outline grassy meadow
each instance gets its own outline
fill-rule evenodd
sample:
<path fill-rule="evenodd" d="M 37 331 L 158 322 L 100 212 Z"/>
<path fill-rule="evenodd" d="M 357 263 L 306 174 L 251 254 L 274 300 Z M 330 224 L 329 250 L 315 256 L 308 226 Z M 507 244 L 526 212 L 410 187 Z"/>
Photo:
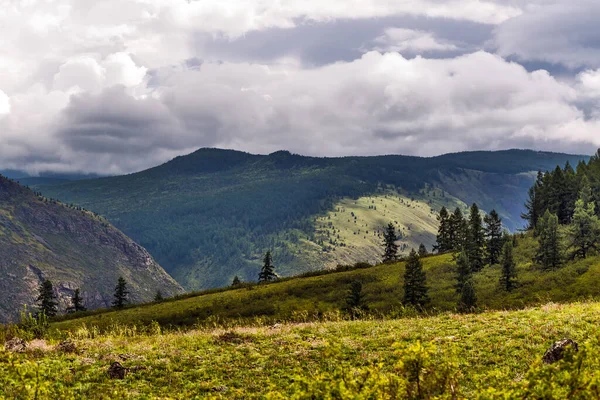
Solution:
<path fill-rule="evenodd" d="M 33 342 L 25 353 L 10 353 L 0 349 L 0 398 L 111 399 L 117 398 L 166 399 L 242 399 L 255 398 L 278 399 L 395 399 L 399 398 L 444 399 L 480 398 L 485 399 L 531 398 L 558 399 L 566 398 L 585 399 L 599 398 L 600 358 L 597 351 L 600 304 L 591 302 L 566 305 L 553 304 L 517 311 L 500 311 L 465 315 L 446 313 L 430 317 L 389 320 L 369 319 L 362 320 L 296 323 L 228 328 L 210 328 L 163 332 L 156 323 L 143 331 L 119 325 L 102 335 L 88 326 L 81 326 L 69 333 L 63 331 L 60 338 L 70 337 L 77 349 L 72 354 L 55 349 L 59 338 Z M 579 342 L 580 350 L 576 355 L 568 353 L 564 360 L 549 366 L 542 365 L 541 357 L 550 345 L 565 336 Z M 110 380 L 106 371 L 114 360 L 130 370 L 124 380 Z"/>

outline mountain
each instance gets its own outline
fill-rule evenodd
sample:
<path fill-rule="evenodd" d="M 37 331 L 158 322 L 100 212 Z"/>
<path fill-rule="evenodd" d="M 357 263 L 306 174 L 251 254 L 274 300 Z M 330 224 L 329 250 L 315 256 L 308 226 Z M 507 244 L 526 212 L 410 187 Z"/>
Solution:
<path fill-rule="evenodd" d="M 92 213 L 43 198 L 30 190 L 0 175 L 0 322 L 15 320 L 24 304 L 33 305 L 40 282 L 45 279 L 51 280 L 55 287 L 62 311 L 68 306 L 75 288 L 80 288 L 87 308 L 109 307 L 118 276 L 123 276 L 129 284 L 130 298 L 133 302 L 151 301 L 159 289 L 166 296 L 178 294 L 183 290 L 154 260 L 148 252 L 102 218 Z"/>
<path fill-rule="evenodd" d="M 391 220 L 396 226 L 402 251 L 406 251 L 422 242 L 430 247 L 435 239 L 437 211 L 443 206 L 464 208 L 475 201 L 484 210 L 496 209 L 504 220 L 505 227 L 514 230 L 524 226 L 520 217 L 527 192 L 538 170 L 549 170 L 568 161 L 573 164 L 588 157 L 522 150 L 458 153 L 429 158 L 390 155 L 386 156 L 329 158 L 306 157 L 281 151 L 266 155 L 255 155 L 231 150 L 201 149 L 189 155 L 178 157 L 160 166 L 131 175 L 39 185 L 34 186 L 47 196 L 84 207 L 100 214 L 147 249 L 168 272 L 188 290 L 228 285 L 235 274 L 245 281 L 256 279 L 264 252 L 273 248 L 277 273 L 286 275 L 332 267 L 340 263 L 379 260 L 381 228 Z"/>

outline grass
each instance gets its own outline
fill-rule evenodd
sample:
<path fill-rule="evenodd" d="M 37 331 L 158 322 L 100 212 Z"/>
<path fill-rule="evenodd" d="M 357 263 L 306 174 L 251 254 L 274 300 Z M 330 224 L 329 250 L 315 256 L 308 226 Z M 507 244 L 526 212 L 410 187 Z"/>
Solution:
<path fill-rule="evenodd" d="M 313 241 L 303 241 L 303 246 L 299 246 L 299 251 L 296 255 L 298 259 L 307 261 L 315 258 L 321 267 L 332 268 L 339 264 L 351 264 L 359 260 L 376 264 L 381 259 L 381 244 L 383 240 L 383 232 L 388 223 L 392 222 L 401 238 L 398 243 L 401 254 L 408 254 L 412 248 L 418 248 L 421 243 L 431 250 L 435 242 L 438 227 L 437 212 L 444 205 L 452 210 L 457 206 L 467 209 L 465 204 L 438 189 L 428 188 L 420 192 L 418 196 L 408 196 L 397 191 L 390 190 L 378 195 L 365 196 L 354 199 L 346 198 L 335 203 L 331 211 L 315 218 L 315 236 Z M 313 253 L 318 253 L 316 258 Z"/>
<path fill-rule="evenodd" d="M 395 398 L 417 398 L 417 380 L 422 398 L 567 398 L 568 392 L 575 391 L 571 398 L 594 398 L 595 383 L 600 377 L 598 355 L 590 346 L 597 346 L 597 327 L 600 322 L 600 303 L 576 303 L 568 305 L 548 304 L 540 307 L 516 311 L 501 311 L 470 315 L 444 314 L 432 317 L 389 320 L 335 321 L 214 329 L 162 332 L 156 324 L 145 331 L 115 325 L 108 333 L 100 335 L 93 329 L 83 326 L 69 334 L 79 351 L 68 354 L 53 349 L 58 340 L 37 343 L 27 353 L 15 354 L 0 350 L 0 398 L 78 398 L 97 399 L 120 398 L 172 399 L 213 398 L 241 399 L 246 398 L 328 398 L 332 399 Z M 550 344 L 565 337 L 574 338 L 581 346 L 580 354 L 552 366 L 541 366 L 541 357 Z M 132 370 L 124 380 L 111 380 L 107 375 L 108 366 L 115 361 Z"/>

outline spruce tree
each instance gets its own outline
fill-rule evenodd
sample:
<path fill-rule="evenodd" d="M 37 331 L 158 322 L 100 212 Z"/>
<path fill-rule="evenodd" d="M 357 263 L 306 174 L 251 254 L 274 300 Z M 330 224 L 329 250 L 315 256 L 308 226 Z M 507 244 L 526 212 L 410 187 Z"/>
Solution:
<path fill-rule="evenodd" d="M 442 207 L 437 218 L 439 222 L 437 238 L 436 239 L 436 245 L 434 246 L 434 250 L 440 253 L 444 253 L 453 249 L 452 242 L 450 220 L 450 216 L 446 208 L 447 207 Z"/>
<path fill-rule="evenodd" d="M 484 217 L 485 227 L 484 229 L 486 241 L 486 262 L 491 265 L 498 264 L 502 250 L 503 243 L 502 230 L 502 220 L 496 211 L 492 210 L 489 214 Z"/>
<path fill-rule="evenodd" d="M 398 247 L 395 242 L 396 242 L 397 238 L 395 230 L 394 225 L 390 222 L 387 227 L 384 236 L 384 253 L 382 259 L 383 263 L 390 263 L 396 261 L 397 257 Z"/>
<path fill-rule="evenodd" d="M 502 267 L 501 274 L 500 282 L 503 288 L 507 291 L 512 291 L 516 286 L 516 265 L 513 256 L 513 246 L 512 242 L 506 242 L 503 247 L 502 254 L 500 262 Z"/>
<path fill-rule="evenodd" d="M 422 242 L 419 246 L 419 248 L 418 253 L 419 257 L 423 257 L 428 255 L 428 252 L 426 247 Z"/>
<path fill-rule="evenodd" d="M 259 280 L 258 278 L 259 283 L 273 281 L 277 279 L 277 275 L 275 272 L 272 260 L 271 252 L 267 251 L 264 258 L 263 262 L 263 266 L 259 274 Z"/>
<path fill-rule="evenodd" d="M 48 317 L 52 317 L 57 315 L 58 311 L 58 303 L 54 292 L 53 285 L 51 281 L 46 279 L 40 284 L 39 289 L 39 294 L 36 300 L 38 303 L 39 311 L 44 314 Z"/>
<path fill-rule="evenodd" d="M 474 203 L 470 209 L 470 213 L 467 232 L 466 249 L 471 266 L 474 272 L 480 271 L 484 265 L 484 253 L 483 255 L 485 241 L 483 228 L 478 206 Z"/>
<path fill-rule="evenodd" d="M 115 308 L 120 309 L 124 307 L 128 299 L 129 292 L 127 288 L 127 283 L 123 277 L 119 277 L 114 293 L 114 297 L 112 305 L 114 309 Z"/>
<path fill-rule="evenodd" d="M 461 251 L 458 256 L 456 262 L 457 269 L 457 273 L 456 278 L 457 282 L 455 286 L 456 292 L 460 295 L 463 291 L 466 282 L 470 280 L 472 276 L 472 270 L 467 253 L 465 251 Z"/>
<path fill-rule="evenodd" d="M 472 312 L 476 308 L 477 304 L 477 299 L 474 285 L 472 279 L 469 279 L 464 285 L 461 291 L 460 296 L 458 307 L 459 311 L 464 312 Z"/>
<path fill-rule="evenodd" d="M 362 292 L 362 283 L 356 279 L 355 281 L 351 282 L 350 286 L 346 300 L 346 311 L 350 313 L 354 318 L 362 311 L 366 310 L 367 308 L 364 302 L 364 295 Z"/>
<path fill-rule="evenodd" d="M 164 298 L 161 291 L 159 290 L 157 290 L 157 291 L 154 298 L 154 302 L 161 302 L 165 299 Z"/>
<path fill-rule="evenodd" d="M 73 296 L 71 300 L 72 304 L 71 306 L 67 308 L 67 312 L 80 312 L 85 311 L 87 310 L 85 306 L 83 304 L 83 300 L 80 294 L 80 290 L 78 287 L 74 292 Z"/>
<path fill-rule="evenodd" d="M 525 219 L 528 223 L 528 229 L 531 230 L 536 228 L 539 220 L 541 217 L 543 212 L 541 204 L 541 194 L 540 192 L 543 185 L 543 174 L 540 172 L 538 172 L 536 181 L 534 185 L 529 189 L 528 194 L 528 199 L 525 205 L 527 212 L 521 215 L 521 218 Z"/>
<path fill-rule="evenodd" d="M 461 251 L 464 247 L 466 238 L 467 224 L 465 220 L 462 212 L 458 206 L 454 212 L 449 218 L 449 232 L 450 244 L 451 250 L 456 251 Z"/>
<path fill-rule="evenodd" d="M 235 276 L 234 277 L 232 282 L 232 286 L 239 286 L 241 283 L 241 281 L 237 275 Z"/>
<path fill-rule="evenodd" d="M 573 216 L 573 223 L 569 230 L 570 244 L 573 249 L 572 257 L 583 259 L 587 257 L 590 251 L 596 250 L 600 237 L 600 221 L 595 211 L 595 204 L 592 200 L 592 194 L 588 179 L 585 176 L 582 182 L 582 188 L 579 199 L 575 202 L 575 208 Z"/>
<path fill-rule="evenodd" d="M 421 309 L 429 300 L 427 293 L 428 292 L 428 288 L 426 284 L 426 275 L 423 269 L 422 263 L 414 248 L 409 255 L 405 268 L 404 279 L 404 304 L 414 306 Z"/>
<path fill-rule="evenodd" d="M 538 222 L 538 226 L 536 230 L 539 232 L 539 246 L 536 256 L 536 260 L 541 264 L 544 269 L 554 269 L 560 266 L 562 261 L 562 255 L 560 245 L 560 239 L 558 229 L 558 217 L 554 214 L 550 213 L 550 211 L 546 210 L 545 214 Z"/>

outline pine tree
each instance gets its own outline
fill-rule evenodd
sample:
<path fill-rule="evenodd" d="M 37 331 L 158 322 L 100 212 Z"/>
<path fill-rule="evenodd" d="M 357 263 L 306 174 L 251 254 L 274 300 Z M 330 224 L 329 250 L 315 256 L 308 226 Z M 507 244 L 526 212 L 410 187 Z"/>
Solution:
<path fill-rule="evenodd" d="M 428 255 L 428 252 L 426 247 L 422 242 L 419 246 L 419 248 L 418 253 L 419 257 L 424 257 Z"/>
<path fill-rule="evenodd" d="M 263 266 L 260 272 L 258 281 L 260 283 L 264 282 L 268 282 L 276 280 L 278 276 L 275 272 L 272 260 L 271 252 L 267 251 L 264 258 Z"/>
<path fill-rule="evenodd" d="M 123 277 L 119 277 L 115 290 L 114 295 L 114 299 L 112 304 L 113 308 L 117 308 L 119 309 L 123 308 L 128 300 L 128 296 L 129 292 L 127 288 L 127 283 Z"/>
<path fill-rule="evenodd" d="M 159 290 L 157 290 L 157 291 L 154 298 L 154 302 L 161 302 L 165 299 L 164 298 L 161 291 Z"/>
<path fill-rule="evenodd" d="M 422 263 L 414 248 L 409 255 L 405 268 L 404 279 L 404 304 L 414 306 L 420 308 L 424 306 L 429 300 L 427 293 L 428 292 L 428 288 L 426 284 L 426 275 L 423 269 Z"/>
<path fill-rule="evenodd" d="M 554 269 L 560 266 L 562 261 L 562 256 L 560 246 L 560 241 L 558 229 L 558 217 L 554 214 L 550 213 L 550 211 L 546 210 L 545 214 L 538 222 L 538 226 L 536 230 L 539 232 L 539 247 L 536 256 L 536 260 L 542 265 L 544 269 Z"/>
<path fill-rule="evenodd" d="M 362 311 L 366 310 L 367 308 L 364 302 L 364 295 L 362 292 L 362 282 L 356 280 L 351 283 L 346 300 L 346 311 L 350 313 L 354 318 Z"/>
<path fill-rule="evenodd" d="M 503 288 L 507 291 L 512 291 L 516 286 L 516 265 L 513 258 L 513 246 L 512 242 L 506 242 L 502 249 L 501 266 L 502 267 L 501 274 L 500 282 Z"/>
<path fill-rule="evenodd" d="M 453 249 L 452 242 L 450 220 L 450 216 L 446 208 L 447 207 L 442 207 L 439 214 L 437 218 L 439 222 L 438 232 L 436 240 L 436 245 L 434 246 L 434 250 L 440 253 L 444 253 Z"/>
<path fill-rule="evenodd" d="M 528 199 L 525 205 L 527 212 L 521 215 L 521 218 L 525 219 L 528 223 L 528 229 L 535 229 L 541 216 L 543 212 L 541 205 L 541 198 L 540 191 L 543 184 L 543 174 L 540 172 L 538 172 L 536 181 L 534 185 L 529 189 L 528 194 Z"/>
<path fill-rule="evenodd" d="M 83 300 L 80 294 L 80 290 L 78 287 L 74 292 L 73 296 L 71 300 L 72 301 L 72 305 L 71 306 L 67 308 L 67 312 L 80 312 L 85 311 L 87 310 L 85 306 L 83 304 Z"/>
<path fill-rule="evenodd" d="M 502 250 L 503 243 L 502 232 L 502 220 L 496 211 L 492 210 L 489 214 L 484 217 L 485 227 L 484 229 L 486 241 L 486 262 L 491 265 L 498 264 Z"/>
<path fill-rule="evenodd" d="M 595 211 L 595 204 L 592 200 L 592 194 L 588 179 L 585 176 L 582 182 L 582 188 L 579 199 L 576 201 L 572 225 L 569 233 L 571 246 L 574 250 L 572 254 L 573 258 L 579 258 L 583 259 L 587 257 L 590 251 L 596 250 L 600 237 L 600 221 Z"/>
<path fill-rule="evenodd" d="M 398 246 L 396 244 L 397 237 L 395 231 L 394 225 L 391 223 L 389 223 L 386 229 L 384 236 L 384 246 L 383 263 L 390 263 L 396 261 L 397 259 Z"/>
<path fill-rule="evenodd" d="M 457 207 L 454 212 L 449 218 L 449 234 L 451 250 L 456 251 L 460 251 L 464 248 L 465 244 L 467 225 L 461 210 Z"/>
<path fill-rule="evenodd" d="M 455 286 L 456 292 L 460 295 L 463 291 L 465 284 L 471 279 L 472 275 L 472 270 L 467 253 L 465 251 L 461 251 L 458 256 L 456 261 L 457 271 L 457 277 L 456 275 L 457 282 Z"/>
<path fill-rule="evenodd" d="M 54 291 L 52 282 L 46 279 L 40 284 L 39 289 L 39 294 L 36 300 L 38 304 L 40 312 L 41 313 L 45 314 L 45 316 L 50 317 L 56 316 L 58 312 L 58 305 Z"/>
<path fill-rule="evenodd" d="M 474 285 L 472 280 L 470 278 L 464 285 L 461 291 L 460 296 L 458 307 L 459 311 L 464 312 L 472 312 L 476 308 L 477 304 L 477 299 Z"/>
<path fill-rule="evenodd" d="M 470 212 L 467 232 L 466 249 L 471 266 L 474 272 L 480 271 L 484 265 L 484 259 L 483 255 L 485 240 L 481 217 L 477 205 L 473 204 L 470 210 Z"/>
<path fill-rule="evenodd" d="M 232 282 L 232 286 L 239 286 L 241 283 L 241 281 L 237 275 L 235 276 L 234 277 Z"/>

